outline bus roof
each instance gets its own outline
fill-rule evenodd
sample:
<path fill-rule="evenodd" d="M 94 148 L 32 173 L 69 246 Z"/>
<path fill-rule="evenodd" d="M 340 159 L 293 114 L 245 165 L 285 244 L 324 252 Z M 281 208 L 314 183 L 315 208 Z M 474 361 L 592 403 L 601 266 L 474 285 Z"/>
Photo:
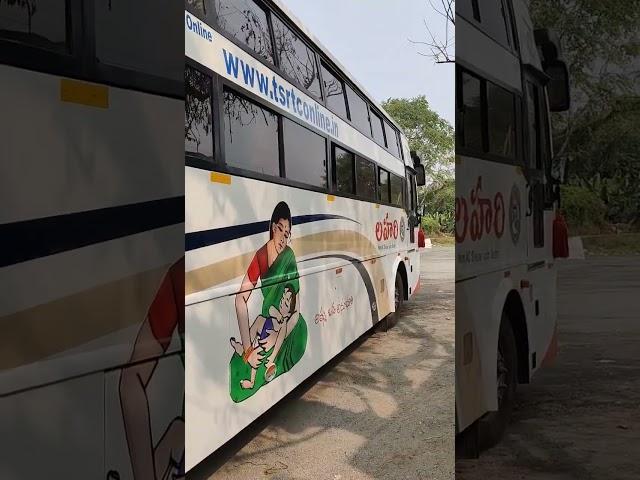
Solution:
<path fill-rule="evenodd" d="M 342 74 L 347 78 L 366 96 L 368 101 L 385 114 L 387 120 L 399 130 L 402 136 L 405 136 L 403 130 L 378 102 L 374 98 L 357 80 L 330 52 L 305 26 L 280 0 L 268 0 L 273 4 L 305 34 L 308 38 L 335 66 L 339 68 Z"/>

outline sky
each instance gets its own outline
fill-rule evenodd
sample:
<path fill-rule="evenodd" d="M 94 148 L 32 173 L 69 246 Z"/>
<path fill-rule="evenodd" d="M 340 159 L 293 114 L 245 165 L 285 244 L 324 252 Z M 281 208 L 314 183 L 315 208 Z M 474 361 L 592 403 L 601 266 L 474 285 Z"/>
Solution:
<path fill-rule="evenodd" d="M 429 37 L 424 21 L 436 36 L 444 36 L 445 19 L 434 12 L 427 0 L 280 0 L 378 102 L 391 98 L 410 98 L 419 95 L 425 95 L 432 109 L 453 125 L 455 117 L 454 108 L 454 64 L 435 64 L 434 59 L 428 56 L 421 56 L 418 52 L 429 53 L 428 46 L 413 44 L 409 41 L 426 41 Z"/>

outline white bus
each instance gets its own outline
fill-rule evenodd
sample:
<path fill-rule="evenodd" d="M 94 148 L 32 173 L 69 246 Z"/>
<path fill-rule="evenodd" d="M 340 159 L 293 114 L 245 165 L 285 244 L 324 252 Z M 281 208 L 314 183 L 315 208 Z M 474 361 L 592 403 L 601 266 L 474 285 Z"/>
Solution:
<path fill-rule="evenodd" d="M 539 368 L 552 360 L 556 350 L 556 267 L 553 244 L 561 230 L 554 230 L 559 198 L 552 151 L 549 112 L 567 110 L 569 99 L 566 67 L 558 58 L 558 50 L 545 30 L 534 31 L 527 6 L 523 0 L 459 0 L 456 4 L 456 68 L 457 74 L 456 127 L 456 431 L 460 447 L 485 448 L 496 443 L 503 433 L 513 406 L 516 383 L 528 383 Z"/>
<path fill-rule="evenodd" d="M 417 238 L 416 186 L 424 183 L 424 168 L 409 151 L 407 141 L 396 124 L 316 39 L 278 2 L 255 0 L 187 0 L 184 15 L 186 64 L 185 145 L 186 226 L 185 281 L 186 362 L 185 366 L 186 440 L 186 470 L 191 469 L 243 429 L 376 323 L 399 309 L 419 288 L 420 265 Z"/>
<path fill-rule="evenodd" d="M 182 6 L 157 8 L 156 2 L 120 0 L 33 0 L 0 2 L 0 324 L 0 436 L 3 440 L 0 458 L 0 478 L 158 479 L 183 473 L 183 414 L 184 372 L 179 331 L 157 328 L 183 318 L 182 292 L 184 243 L 183 90 Z"/>

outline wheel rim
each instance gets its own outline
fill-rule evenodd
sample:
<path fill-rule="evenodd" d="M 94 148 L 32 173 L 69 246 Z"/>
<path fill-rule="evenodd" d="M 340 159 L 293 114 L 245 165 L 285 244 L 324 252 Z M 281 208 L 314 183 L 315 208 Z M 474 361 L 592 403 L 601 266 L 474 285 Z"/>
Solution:
<path fill-rule="evenodd" d="M 507 391 L 508 387 L 509 370 L 505 361 L 504 357 L 500 348 L 498 349 L 497 368 L 497 394 L 499 409 L 502 404 L 505 393 Z"/>

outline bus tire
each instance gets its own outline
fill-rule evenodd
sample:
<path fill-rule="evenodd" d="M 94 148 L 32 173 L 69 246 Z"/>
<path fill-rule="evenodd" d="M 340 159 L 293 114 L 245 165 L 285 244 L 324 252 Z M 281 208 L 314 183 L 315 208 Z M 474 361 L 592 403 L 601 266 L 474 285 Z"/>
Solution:
<path fill-rule="evenodd" d="M 400 312 L 402 311 L 404 302 L 404 284 L 403 280 L 399 271 L 397 271 L 394 287 L 394 303 L 395 311 L 386 316 L 385 321 L 385 330 L 389 329 L 396 324 L 399 319 Z"/>
<path fill-rule="evenodd" d="M 487 414 L 478 423 L 478 441 L 480 450 L 485 450 L 494 446 L 502 439 L 511 416 L 515 402 L 515 397 L 518 379 L 517 372 L 517 347 L 514 333 L 508 315 L 503 311 L 500 328 L 496 366 L 497 370 L 497 380 L 498 410 Z"/>

